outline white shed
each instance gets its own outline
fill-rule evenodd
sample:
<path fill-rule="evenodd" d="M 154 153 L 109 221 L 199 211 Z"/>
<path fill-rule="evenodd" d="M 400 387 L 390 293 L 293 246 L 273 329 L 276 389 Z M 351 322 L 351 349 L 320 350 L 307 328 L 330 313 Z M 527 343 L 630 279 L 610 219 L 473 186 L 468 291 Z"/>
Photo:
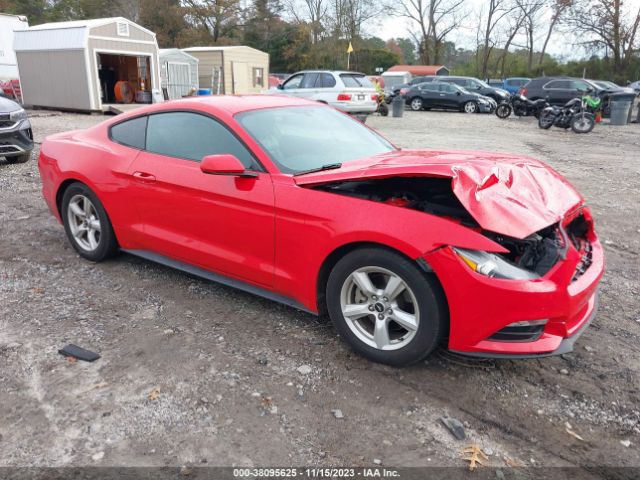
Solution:
<path fill-rule="evenodd" d="M 18 66 L 14 49 L 14 30 L 22 30 L 29 27 L 26 17 L 0 13 L 0 80 L 10 80 L 19 78 Z"/>
<path fill-rule="evenodd" d="M 198 66 L 199 60 L 193 56 L 177 48 L 159 49 L 161 84 L 162 88 L 166 89 L 169 99 L 179 99 L 188 94 L 194 89 L 198 89 Z"/>
<path fill-rule="evenodd" d="M 118 101 L 116 90 L 123 102 L 151 103 L 153 97 L 161 98 L 158 48 L 155 33 L 122 17 L 108 18 L 43 24 L 15 32 L 15 48 L 20 72 L 24 103 L 34 106 L 86 111 L 101 110 Z"/>

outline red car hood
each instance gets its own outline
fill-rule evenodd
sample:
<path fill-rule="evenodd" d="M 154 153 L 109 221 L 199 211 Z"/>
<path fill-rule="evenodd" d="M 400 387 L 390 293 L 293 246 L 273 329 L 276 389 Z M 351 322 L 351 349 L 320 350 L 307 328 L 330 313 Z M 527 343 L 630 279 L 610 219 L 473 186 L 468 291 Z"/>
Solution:
<path fill-rule="evenodd" d="M 401 150 L 386 154 L 346 163 L 340 169 L 317 172 L 294 177 L 299 186 L 310 186 L 348 180 L 358 180 L 406 176 L 448 177 L 452 179 L 452 191 L 482 228 L 516 238 L 523 238 L 562 219 L 565 214 L 579 206 L 584 199 L 567 181 L 551 168 L 540 162 L 531 158 L 484 152 L 456 151 Z"/>

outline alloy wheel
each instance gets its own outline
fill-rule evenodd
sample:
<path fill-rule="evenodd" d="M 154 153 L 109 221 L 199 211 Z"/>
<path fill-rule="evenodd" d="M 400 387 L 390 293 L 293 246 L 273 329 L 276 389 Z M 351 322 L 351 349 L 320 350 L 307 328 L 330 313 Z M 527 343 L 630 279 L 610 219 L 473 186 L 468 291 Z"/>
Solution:
<path fill-rule="evenodd" d="M 467 113 L 475 113 L 477 110 L 477 105 L 473 102 L 469 101 L 471 102 L 467 102 L 464 106 L 464 111 Z"/>
<path fill-rule="evenodd" d="M 69 227 L 74 240 L 79 247 L 86 251 L 91 252 L 97 249 L 99 245 L 102 227 L 100 221 L 96 208 L 87 196 L 80 194 L 75 194 L 69 202 L 67 213 Z"/>
<path fill-rule="evenodd" d="M 410 287 L 402 278 L 393 272 L 384 268 L 375 266 L 366 266 L 356 270 L 347 277 L 342 286 L 340 299 L 342 313 L 348 327 L 363 343 L 380 350 L 395 350 L 406 346 L 414 337 L 419 327 L 420 315 L 418 304 L 416 297 Z"/>
<path fill-rule="evenodd" d="M 416 98 L 412 100 L 410 105 L 412 110 L 417 111 L 421 110 L 423 106 L 423 103 L 421 99 L 420 98 Z"/>

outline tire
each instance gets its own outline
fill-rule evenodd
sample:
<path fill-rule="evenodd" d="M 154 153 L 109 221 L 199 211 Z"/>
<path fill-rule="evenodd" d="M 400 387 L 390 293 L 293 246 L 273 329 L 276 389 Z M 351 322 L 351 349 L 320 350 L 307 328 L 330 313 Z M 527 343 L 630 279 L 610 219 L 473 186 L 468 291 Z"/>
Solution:
<path fill-rule="evenodd" d="M 544 129 L 549 129 L 553 124 L 554 118 L 553 113 L 549 112 L 546 112 L 542 111 L 538 119 L 538 122 L 539 128 Z"/>
<path fill-rule="evenodd" d="M 6 157 L 6 162 L 12 164 L 25 163 L 29 160 L 31 156 L 31 152 L 20 155 L 10 157 Z"/>
<path fill-rule="evenodd" d="M 583 114 L 578 114 L 573 117 L 571 121 L 571 128 L 575 133 L 580 134 L 584 134 L 588 133 L 592 131 L 595 125 L 595 116 L 589 113 L 585 113 Z"/>
<path fill-rule="evenodd" d="M 389 112 L 389 108 L 388 107 L 385 103 L 381 103 L 378 108 L 378 110 L 381 116 L 385 117 L 388 116 Z"/>
<path fill-rule="evenodd" d="M 466 113 L 477 113 L 479 110 L 477 103 L 473 101 L 467 101 L 463 106 L 463 111 Z"/>
<path fill-rule="evenodd" d="M 420 97 L 416 97 L 412 99 L 411 98 L 410 105 L 411 110 L 416 111 L 420 111 L 423 109 L 424 105 L 423 101 Z"/>
<path fill-rule="evenodd" d="M 105 210 L 95 194 L 84 184 L 77 182 L 70 185 L 64 192 L 61 205 L 61 214 L 65 230 L 70 243 L 80 256 L 94 262 L 99 262 L 114 256 L 118 250 L 118 244 L 111 223 Z"/>
<path fill-rule="evenodd" d="M 414 263 L 397 253 L 378 248 L 362 248 L 348 254 L 338 261 L 330 273 L 326 288 L 327 309 L 332 322 L 342 338 L 359 354 L 373 361 L 394 366 L 405 366 L 420 361 L 430 354 L 440 343 L 446 330 L 448 316 L 444 296 L 436 279 L 421 272 Z M 384 285 L 391 289 L 390 295 L 384 296 Z M 357 285 L 368 285 L 368 290 Z M 345 311 L 353 312 L 347 318 Z M 396 324 L 396 318 L 403 322 Z M 370 281 L 361 281 L 365 277 Z"/>
<path fill-rule="evenodd" d="M 505 119 L 509 117 L 510 116 L 512 112 L 512 108 L 509 104 L 505 103 L 500 103 L 497 107 L 495 111 L 496 116 L 501 119 Z"/>

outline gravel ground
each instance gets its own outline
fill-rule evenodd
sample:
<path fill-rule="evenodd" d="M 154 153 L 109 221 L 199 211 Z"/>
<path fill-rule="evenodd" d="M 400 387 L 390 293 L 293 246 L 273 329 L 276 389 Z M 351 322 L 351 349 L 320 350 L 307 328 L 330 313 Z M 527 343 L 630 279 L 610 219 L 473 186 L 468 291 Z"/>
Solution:
<path fill-rule="evenodd" d="M 400 146 L 491 150 L 531 155 L 544 160 L 564 174 L 584 194 L 592 208 L 607 255 L 607 272 L 602 282 L 600 312 L 573 352 L 563 357 L 517 361 L 476 361 L 438 351 L 423 363 L 403 370 L 377 365 L 355 356 L 325 321 L 272 302 L 125 255 L 99 265 L 79 258 L 67 243 L 62 226 L 50 215 L 40 194 L 40 182 L 35 158 L 23 165 L 0 165 L 0 466 L 36 466 L 329 465 L 463 466 L 459 450 L 474 440 L 486 451 L 491 466 L 581 466 L 580 479 L 604 476 L 606 466 L 640 466 L 640 308 L 640 221 L 640 126 L 612 127 L 602 123 L 588 136 L 556 129 L 542 131 L 529 119 L 498 120 L 495 116 L 432 112 L 406 112 L 403 119 L 373 117 L 367 122 Z M 94 125 L 104 117 L 31 111 L 37 143 L 49 134 Z M 102 353 L 96 363 L 69 362 L 56 351 L 69 342 Z M 438 421 L 446 413 L 465 425 L 467 440 L 458 442 Z"/>

